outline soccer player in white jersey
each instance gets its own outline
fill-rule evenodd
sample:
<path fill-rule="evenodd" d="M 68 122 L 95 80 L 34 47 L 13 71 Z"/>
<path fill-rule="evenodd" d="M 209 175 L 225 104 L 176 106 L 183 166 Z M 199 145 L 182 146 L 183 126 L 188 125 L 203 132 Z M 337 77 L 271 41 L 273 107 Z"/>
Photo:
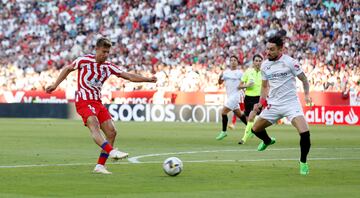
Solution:
<path fill-rule="evenodd" d="M 120 151 L 113 147 L 117 132 L 113 122 L 109 113 L 105 106 L 101 102 L 101 89 L 104 82 L 111 75 L 126 79 L 133 82 L 154 82 L 158 81 L 155 77 L 149 78 L 129 73 L 123 71 L 117 66 L 110 62 L 106 61 L 109 55 L 112 44 L 110 40 L 104 37 L 97 40 L 96 47 L 96 55 L 88 55 L 78 58 L 69 65 L 65 66 L 59 75 L 55 83 L 46 88 L 46 92 L 49 93 L 53 92 L 64 79 L 73 71 L 78 70 L 78 88 L 76 94 L 76 102 L 75 104 L 78 114 L 82 117 L 84 125 L 88 127 L 92 137 L 96 144 L 102 148 L 97 164 L 94 169 L 94 173 L 111 174 L 104 166 L 107 158 L 118 159 L 126 158 L 128 153 Z"/>
<path fill-rule="evenodd" d="M 270 138 L 265 129 L 275 123 L 283 117 L 287 117 L 291 121 L 292 125 L 296 128 L 300 136 L 300 145 L 301 155 L 299 165 L 300 163 L 300 175 L 307 175 L 309 172 L 309 168 L 307 162 L 307 158 L 310 148 L 310 135 L 309 128 L 304 116 L 302 108 L 296 90 L 296 77 L 301 80 L 304 88 L 305 98 L 307 103 L 311 104 L 311 99 L 309 95 L 309 84 L 307 78 L 296 60 L 287 55 L 282 54 L 283 42 L 282 38 L 276 35 L 268 39 L 266 46 L 266 53 L 268 59 L 263 62 L 261 66 L 262 78 L 262 85 L 261 89 L 260 102 L 254 106 L 254 110 L 258 110 L 263 107 L 262 111 L 252 128 L 252 132 L 260 139 L 262 140 L 258 147 L 258 151 L 263 151 L 270 145 L 275 143 L 275 138 Z"/>
<path fill-rule="evenodd" d="M 220 76 L 219 81 L 218 79 L 218 84 L 223 84 L 221 83 L 225 82 L 226 93 L 227 95 L 227 99 L 226 103 L 223 108 L 222 113 L 222 130 L 218 135 L 216 138 L 217 140 L 221 140 L 225 138 L 227 135 L 227 130 L 228 118 L 227 114 L 231 111 L 233 111 L 236 116 L 241 119 L 241 120 L 245 125 L 247 124 L 245 114 L 243 114 L 240 110 L 239 101 L 240 103 L 240 89 L 238 88 L 243 74 L 241 70 L 239 70 L 238 65 L 239 67 L 239 62 L 236 56 L 231 56 L 230 59 L 230 69 L 226 69 Z"/>

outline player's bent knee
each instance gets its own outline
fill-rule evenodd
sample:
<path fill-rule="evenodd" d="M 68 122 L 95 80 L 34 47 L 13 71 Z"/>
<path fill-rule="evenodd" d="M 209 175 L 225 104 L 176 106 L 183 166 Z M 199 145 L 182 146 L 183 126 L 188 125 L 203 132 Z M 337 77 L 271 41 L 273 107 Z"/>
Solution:
<path fill-rule="evenodd" d="M 221 115 L 224 116 L 222 115 L 226 115 L 230 112 L 222 111 Z"/>
<path fill-rule="evenodd" d="M 304 117 L 303 116 L 300 116 L 296 117 L 291 121 L 292 125 L 296 128 L 299 133 L 300 133 L 304 132 L 309 131 L 309 127 Z"/>
<path fill-rule="evenodd" d="M 112 128 L 109 133 L 110 138 L 115 138 L 117 134 L 117 130 L 114 128 Z"/>
<path fill-rule="evenodd" d="M 259 117 L 252 128 L 253 131 L 255 132 L 259 132 L 264 130 L 268 127 L 272 125 L 273 124 L 268 121 Z"/>
<path fill-rule="evenodd" d="M 117 131 L 114 125 L 112 124 L 108 124 L 110 125 L 102 126 L 102 130 L 103 130 L 108 139 L 114 139 L 116 137 L 117 133 Z"/>
<path fill-rule="evenodd" d="M 256 126 L 253 126 L 252 129 L 253 132 L 258 132 L 263 130 L 260 130 L 260 128 Z"/>
<path fill-rule="evenodd" d="M 252 131 L 257 132 L 262 131 L 264 129 L 259 123 L 255 123 L 252 128 Z"/>

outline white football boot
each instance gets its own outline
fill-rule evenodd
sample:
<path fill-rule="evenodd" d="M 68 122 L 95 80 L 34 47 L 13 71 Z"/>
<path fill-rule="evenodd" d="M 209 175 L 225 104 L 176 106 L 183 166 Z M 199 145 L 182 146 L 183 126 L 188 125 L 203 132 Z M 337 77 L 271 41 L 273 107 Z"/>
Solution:
<path fill-rule="evenodd" d="M 124 159 L 124 158 L 128 157 L 129 154 L 125 152 L 120 151 L 116 148 L 112 150 L 111 150 L 109 154 L 109 157 L 112 159 L 116 160 L 120 159 Z"/>
<path fill-rule="evenodd" d="M 112 174 L 112 172 L 109 172 L 104 165 L 98 164 L 97 164 L 94 169 L 93 171 L 94 173 L 105 174 Z"/>

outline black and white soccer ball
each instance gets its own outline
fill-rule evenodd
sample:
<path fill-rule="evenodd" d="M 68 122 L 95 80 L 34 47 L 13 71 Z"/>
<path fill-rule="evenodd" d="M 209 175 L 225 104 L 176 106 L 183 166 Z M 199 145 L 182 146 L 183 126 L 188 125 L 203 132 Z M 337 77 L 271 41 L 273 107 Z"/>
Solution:
<path fill-rule="evenodd" d="M 175 157 L 170 157 L 165 160 L 163 164 L 163 169 L 166 174 L 170 176 L 176 176 L 180 174 L 182 172 L 183 168 L 183 164 L 181 160 L 179 158 Z"/>

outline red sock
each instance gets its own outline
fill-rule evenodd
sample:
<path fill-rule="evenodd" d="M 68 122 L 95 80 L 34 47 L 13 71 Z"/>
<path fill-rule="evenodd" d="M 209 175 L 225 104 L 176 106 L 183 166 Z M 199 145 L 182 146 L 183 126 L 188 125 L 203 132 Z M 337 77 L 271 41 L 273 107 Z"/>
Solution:
<path fill-rule="evenodd" d="M 109 154 L 112 149 L 113 151 L 113 147 L 106 141 L 102 144 L 101 148 L 108 154 Z"/>
<path fill-rule="evenodd" d="M 233 115 L 232 120 L 232 124 L 235 125 L 236 123 L 237 118 L 236 115 Z"/>
<path fill-rule="evenodd" d="M 97 164 L 105 165 L 105 164 L 107 160 L 109 155 L 105 153 L 102 152 L 99 157 L 98 160 Z"/>

